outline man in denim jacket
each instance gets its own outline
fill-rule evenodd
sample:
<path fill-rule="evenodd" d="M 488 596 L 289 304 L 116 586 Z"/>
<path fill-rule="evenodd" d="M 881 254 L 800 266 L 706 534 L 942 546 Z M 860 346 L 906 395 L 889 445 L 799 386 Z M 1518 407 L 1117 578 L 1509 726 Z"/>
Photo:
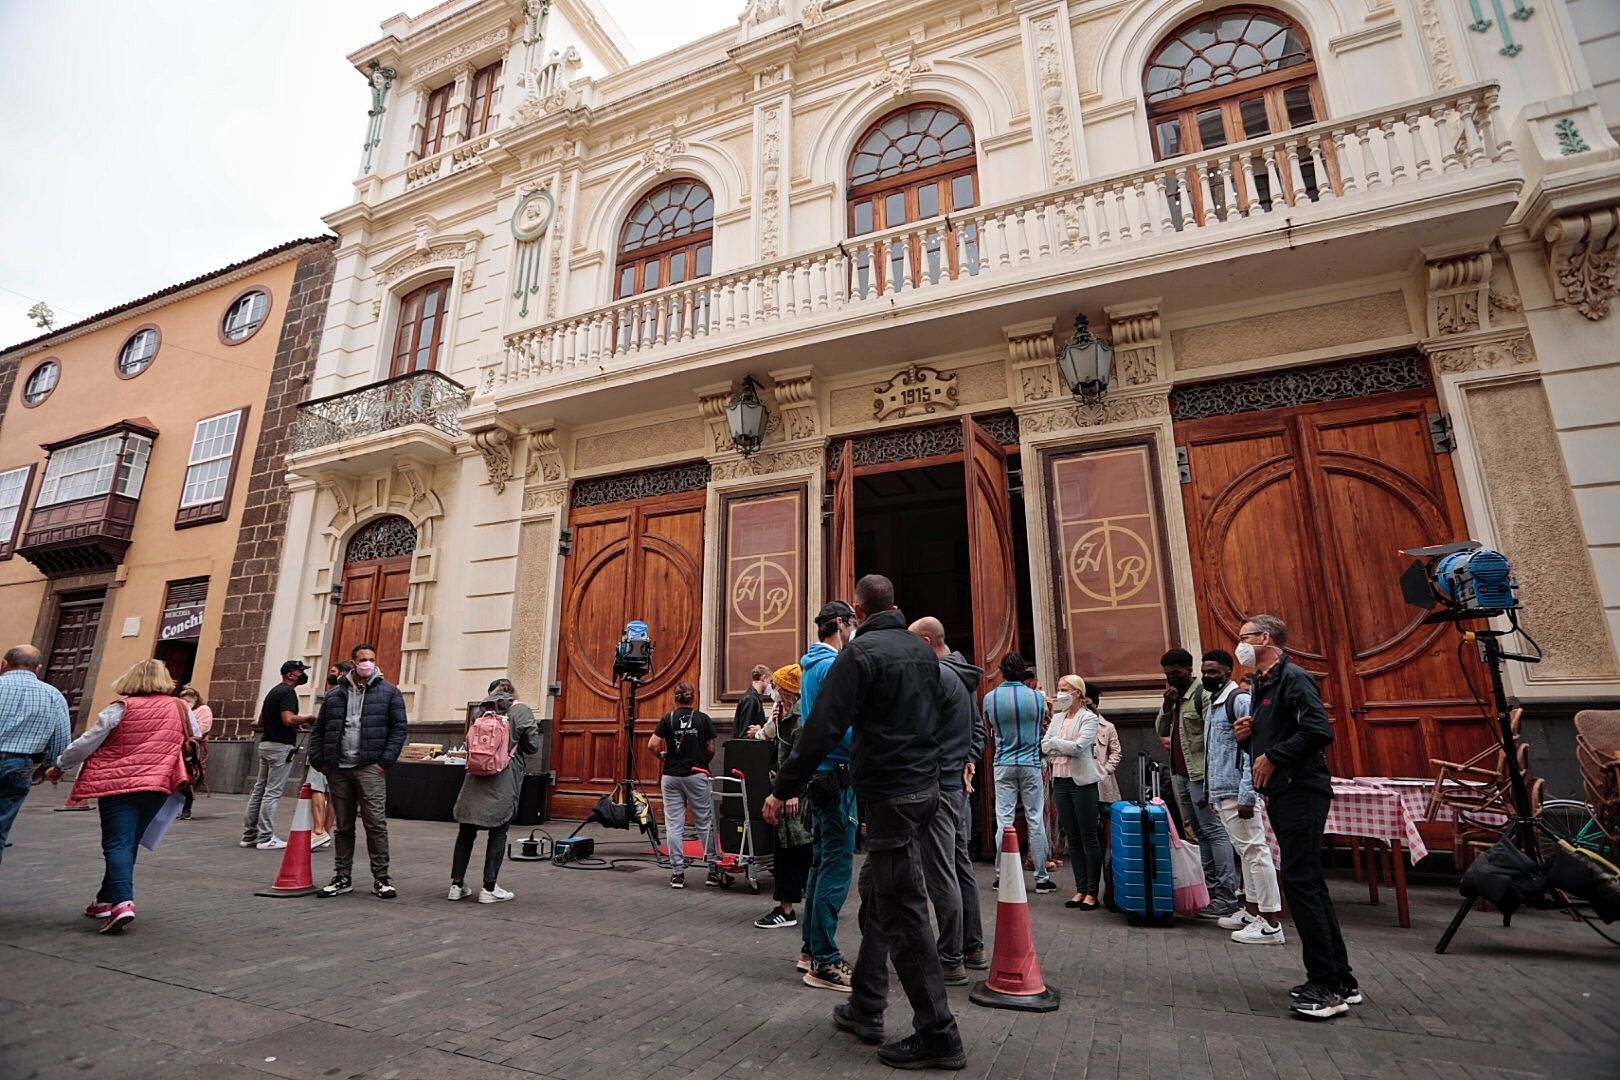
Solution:
<path fill-rule="evenodd" d="M 1284 944 L 1284 934 L 1278 919 L 1281 906 L 1277 877 L 1252 781 L 1252 770 L 1248 754 L 1239 747 L 1232 727 L 1236 718 L 1250 715 L 1251 696 L 1232 681 L 1233 656 L 1222 648 L 1203 653 L 1201 676 L 1209 701 L 1205 713 L 1204 740 L 1208 802 L 1218 812 L 1239 858 L 1246 906 L 1219 920 L 1222 927 L 1232 930 L 1232 940 L 1247 944 Z"/>

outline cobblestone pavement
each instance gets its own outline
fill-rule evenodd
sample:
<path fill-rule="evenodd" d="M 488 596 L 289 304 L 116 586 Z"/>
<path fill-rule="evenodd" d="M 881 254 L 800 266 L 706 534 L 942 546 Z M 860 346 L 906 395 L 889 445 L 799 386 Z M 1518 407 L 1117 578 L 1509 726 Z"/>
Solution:
<path fill-rule="evenodd" d="M 0 1077 L 191 1078 L 520 1079 L 877 1077 L 891 1075 L 868 1047 L 833 1029 L 828 1013 L 842 996 L 802 987 L 793 969 L 797 932 L 751 928 L 768 903 L 741 890 L 669 889 L 658 869 L 594 873 L 533 863 L 509 865 L 502 880 L 518 897 L 503 906 L 445 902 L 452 825 L 400 821 L 390 825 L 399 900 L 384 903 L 365 894 L 364 853 L 357 893 L 333 900 L 254 898 L 276 873 L 280 854 L 238 849 L 240 797 L 199 798 L 195 820 L 177 823 L 159 853 L 143 853 L 136 879 L 140 918 L 122 937 L 101 938 L 80 914 L 101 876 L 96 814 L 51 813 L 64 789 L 42 788 L 27 801 L 0 870 Z M 1315 1025 L 1285 1015 L 1286 988 L 1300 978 L 1298 949 L 1239 946 L 1210 923 L 1140 931 L 1107 914 L 1065 911 L 1060 894 L 1030 898 L 1046 979 L 1064 992 L 1061 1010 L 1049 1015 L 1012 1014 L 970 1006 L 964 988 L 951 990 L 974 1077 L 1465 1078 L 1620 1077 L 1620 950 L 1555 914 L 1527 913 L 1506 930 L 1494 914 L 1473 914 L 1447 957 L 1431 951 L 1457 895 L 1446 887 L 1413 888 L 1413 930 L 1398 929 L 1392 906 L 1368 907 L 1365 892 L 1348 880 L 1335 883 L 1353 963 L 1368 999 L 1348 1017 Z M 910 1027 L 897 986 L 888 1020 L 891 1036 Z M 857 943 L 852 896 L 840 940 L 849 956 Z M 317 882 L 329 872 L 330 852 L 314 854 Z"/>

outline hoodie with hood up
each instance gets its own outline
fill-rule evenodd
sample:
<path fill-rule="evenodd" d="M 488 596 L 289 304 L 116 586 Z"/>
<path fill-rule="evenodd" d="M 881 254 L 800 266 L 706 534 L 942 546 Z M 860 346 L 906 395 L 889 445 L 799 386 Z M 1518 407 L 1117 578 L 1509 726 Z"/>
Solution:
<path fill-rule="evenodd" d="M 836 649 L 822 641 L 811 645 L 800 661 L 802 672 L 799 705 L 801 718 L 807 721 L 811 714 L 816 695 L 838 653 Z M 839 764 L 849 765 L 851 758 L 853 732 L 852 728 L 847 730 L 833 749 L 818 766 L 816 771 L 831 771 Z"/>
<path fill-rule="evenodd" d="M 940 753 L 940 787 L 942 791 L 958 791 L 963 789 L 963 765 L 968 762 L 978 763 L 982 756 L 987 737 L 976 703 L 976 691 L 983 674 L 982 669 L 972 664 L 958 651 L 952 651 L 940 659 L 942 689 L 946 702 L 939 733 Z"/>

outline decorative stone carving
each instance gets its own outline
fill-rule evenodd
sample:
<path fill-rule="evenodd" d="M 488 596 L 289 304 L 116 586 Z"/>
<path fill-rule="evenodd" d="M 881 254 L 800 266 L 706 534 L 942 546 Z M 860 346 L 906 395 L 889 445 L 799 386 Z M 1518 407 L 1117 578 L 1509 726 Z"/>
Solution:
<path fill-rule="evenodd" d="M 1162 325 L 1159 312 L 1155 306 L 1148 309 L 1137 308 L 1128 310 L 1111 309 L 1108 313 L 1114 350 L 1114 365 L 1119 385 L 1130 387 L 1150 383 L 1159 378 L 1158 350 L 1162 339 Z"/>
<path fill-rule="evenodd" d="M 505 26 L 500 26 L 473 40 L 460 43 L 443 53 L 416 66 L 413 72 L 414 82 L 419 84 L 429 77 L 445 69 L 486 49 L 505 43 L 509 37 L 509 29 Z"/>
<path fill-rule="evenodd" d="M 904 48 L 891 52 L 888 56 L 888 67 L 871 78 L 871 86 L 875 89 L 888 88 L 894 97 L 898 97 L 910 92 L 915 76 L 932 71 L 932 63 L 925 59 L 917 59 L 914 55 L 914 50 L 909 41 Z"/>
<path fill-rule="evenodd" d="M 650 169 L 655 176 L 661 174 L 671 167 L 674 157 L 685 153 L 686 145 L 683 140 L 671 133 L 667 132 L 655 139 L 653 146 L 644 151 L 640 161 L 643 167 Z"/>
<path fill-rule="evenodd" d="M 1019 372 L 1020 380 L 1019 393 L 1021 402 L 1038 402 L 1046 400 L 1056 393 L 1055 382 L 1050 371 L 1043 368 L 1025 368 Z"/>
<path fill-rule="evenodd" d="M 1074 403 L 1019 412 L 1020 431 L 1029 434 L 1039 434 L 1065 430 L 1075 430 L 1110 424 L 1156 420 L 1169 414 L 1169 398 L 1163 394 L 1110 396 L 1097 405 Z"/>
<path fill-rule="evenodd" d="M 918 415 L 931 415 L 940 411 L 955 411 L 959 404 L 959 393 L 956 373 L 942 374 L 934 368 L 913 364 L 873 388 L 873 418 L 877 420 Z"/>
<path fill-rule="evenodd" d="M 739 457 L 714 464 L 712 471 L 712 479 L 722 481 L 799 470 L 813 470 L 821 467 L 824 450 L 819 446 L 756 454 L 748 458 Z"/>
<path fill-rule="evenodd" d="M 822 0 L 806 0 L 801 10 L 801 24 L 805 27 L 813 27 L 824 21 L 826 17 Z"/>
<path fill-rule="evenodd" d="M 1046 143 L 1046 154 L 1052 182 L 1060 185 L 1074 182 L 1077 178 L 1076 160 L 1067 103 L 1070 95 L 1066 86 L 1059 41 L 1058 17 L 1053 13 L 1034 20 L 1036 67 Z M 1066 22 L 1061 31 L 1069 32 Z"/>
<path fill-rule="evenodd" d="M 1007 343 L 1009 363 L 1016 376 L 1014 386 L 1015 400 L 1021 404 L 1048 400 L 1057 394 L 1055 320 L 1047 319 L 1002 328 Z"/>
<path fill-rule="evenodd" d="M 780 252 L 781 229 L 780 201 L 782 102 L 777 102 L 765 109 L 762 114 L 760 220 L 760 255 L 763 260 L 775 259 Z"/>
<path fill-rule="evenodd" d="M 368 112 L 368 127 L 366 140 L 363 147 L 362 173 L 369 173 L 372 165 L 372 154 L 381 141 L 382 117 L 386 110 L 386 100 L 388 92 L 397 74 L 396 68 L 382 65 L 374 59 L 369 62 L 367 69 L 373 104 Z"/>
<path fill-rule="evenodd" d="M 781 17 L 784 13 L 784 0 L 751 0 L 738 20 L 750 25 L 757 26 L 771 19 Z"/>
<path fill-rule="evenodd" d="M 522 510 L 531 511 L 561 507 L 566 505 L 568 497 L 568 485 L 564 483 L 543 488 L 524 491 Z"/>
<path fill-rule="evenodd" d="M 774 414 L 780 417 L 785 439 L 791 441 L 819 438 L 821 431 L 813 375 L 807 370 L 791 372 L 772 373 L 773 385 L 772 393 L 778 407 Z"/>
<path fill-rule="evenodd" d="M 729 452 L 732 448 L 730 433 L 724 411 L 734 392 L 730 383 L 712 385 L 698 390 L 700 414 L 709 433 L 709 441 L 715 454 Z"/>
<path fill-rule="evenodd" d="M 445 262 L 457 264 L 457 274 L 463 291 L 470 289 L 473 282 L 479 238 L 475 236 L 456 242 L 431 244 L 422 233 L 419 224 L 417 249 L 399 261 L 385 264 L 379 276 L 377 293 L 373 298 L 372 315 L 374 319 L 379 317 L 385 293 L 396 281 L 428 265 Z"/>
<path fill-rule="evenodd" d="M 1265 372 L 1226 379 L 1176 386 L 1170 393 L 1171 413 L 1178 421 L 1251 412 L 1371 396 L 1377 394 L 1433 387 L 1419 353 L 1415 351 L 1308 367 Z"/>
<path fill-rule="evenodd" d="M 1434 372 L 1445 374 L 1505 368 L 1535 363 L 1536 357 L 1528 336 L 1518 335 L 1512 337 L 1476 343 L 1456 348 L 1435 350 L 1429 353 Z"/>
<path fill-rule="evenodd" d="M 556 318 L 559 309 L 566 220 L 565 207 L 559 204 L 556 209 L 550 229 L 550 251 L 547 268 L 547 283 L 546 316 L 549 320 Z"/>
<path fill-rule="evenodd" d="M 1432 261 L 1427 264 L 1427 319 L 1429 336 L 1462 334 L 1489 329 L 1489 289 L 1492 270 L 1492 258 L 1489 253 L 1482 252 Z"/>
<path fill-rule="evenodd" d="M 1559 303 L 1576 308 L 1586 319 L 1597 321 L 1609 315 L 1612 298 L 1617 290 L 1617 272 L 1620 268 L 1620 207 L 1607 207 L 1553 220 L 1545 230 L 1554 296 Z"/>
<path fill-rule="evenodd" d="M 1570 156 L 1591 151 L 1591 147 L 1580 134 L 1574 120 L 1568 116 L 1558 120 L 1554 126 L 1555 133 L 1561 156 Z"/>
<path fill-rule="evenodd" d="M 471 433 L 471 440 L 484 458 L 490 483 L 497 495 L 502 494 L 511 474 L 512 464 L 512 441 L 510 433 L 504 428 L 497 427 Z"/>
<path fill-rule="evenodd" d="M 1435 79 L 1436 87 L 1442 90 L 1454 88 L 1459 82 L 1444 24 L 1440 11 L 1439 0 L 1419 0 L 1419 18 L 1430 67 Z"/>
<path fill-rule="evenodd" d="M 564 473 L 561 453 L 557 443 L 555 428 L 548 427 L 533 432 L 528 436 L 529 448 L 524 479 L 533 486 L 536 482 L 553 483 L 562 480 Z"/>

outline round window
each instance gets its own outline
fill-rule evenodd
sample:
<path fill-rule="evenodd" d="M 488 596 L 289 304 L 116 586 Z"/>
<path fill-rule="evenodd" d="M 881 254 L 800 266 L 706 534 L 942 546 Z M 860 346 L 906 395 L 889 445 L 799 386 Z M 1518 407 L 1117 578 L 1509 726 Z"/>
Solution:
<path fill-rule="evenodd" d="M 24 402 L 29 407 L 38 406 L 49 396 L 58 384 L 60 373 L 60 363 L 54 359 L 47 359 L 34 368 L 25 381 L 23 394 Z"/>
<path fill-rule="evenodd" d="M 121 378 L 133 378 L 146 370 L 153 361 L 159 346 L 159 333 L 155 327 L 144 327 L 132 335 L 126 342 L 118 355 L 117 372 Z"/>
<path fill-rule="evenodd" d="M 245 341 L 254 335 L 264 323 L 269 307 L 269 294 L 263 290 L 253 289 L 243 294 L 233 301 L 227 309 L 221 327 L 221 337 L 228 344 L 235 344 Z"/>

